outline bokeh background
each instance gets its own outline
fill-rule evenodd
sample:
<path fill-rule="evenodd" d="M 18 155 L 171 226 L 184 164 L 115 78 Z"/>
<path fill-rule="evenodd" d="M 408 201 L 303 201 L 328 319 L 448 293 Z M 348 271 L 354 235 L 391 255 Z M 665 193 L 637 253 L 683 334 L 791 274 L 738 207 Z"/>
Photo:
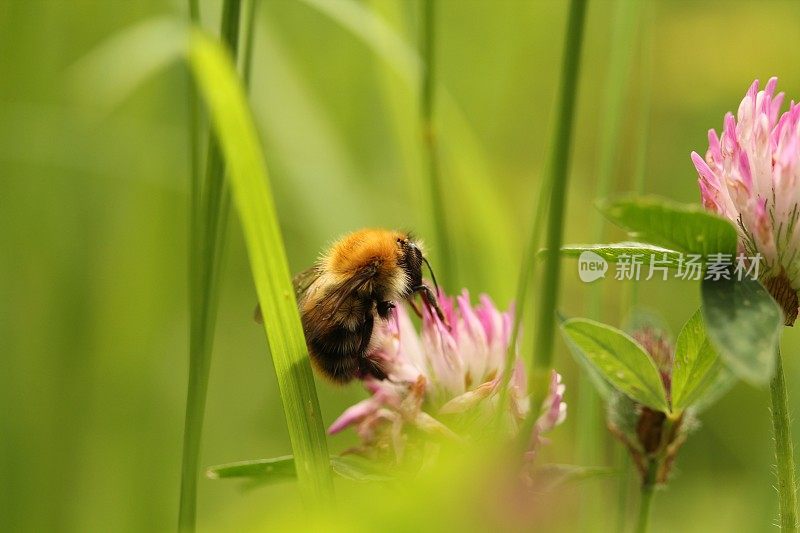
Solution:
<path fill-rule="evenodd" d="M 187 370 L 187 248 L 188 222 L 187 71 L 177 64 L 149 80 L 109 116 L 93 107 L 91 91 L 77 96 L 67 82 L 69 68 L 114 33 L 158 15 L 186 16 L 186 2 L 175 0 L 0 0 L 0 529 L 7 531 L 167 531 L 175 529 Z M 250 98 L 262 137 L 292 270 L 305 269 L 324 245 L 343 232 L 369 225 L 415 229 L 423 238 L 432 231 L 422 173 L 416 89 L 358 37 L 308 1 L 266 0 L 259 3 Z M 437 108 L 448 231 L 456 264 L 445 286 L 489 293 L 502 307 L 510 304 L 548 150 L 567 3 L 554 0 L 440 0 L 437 36 L 439 98 Z M 688 202 L 699 200 L 689 151 L 705 152 L 707 128 L 720 128 L 724 112 L 735 109 L 751 81 L 775 75 L 789 98 L 799 98 L 800 3 L 792 1 L 670 1 L 651 2 L 651 21 L 637 24 L 630 81 L 626 83 L 619 153 L 614 162 L 614 190 L 630 190 L 638 153 L 645 147 L 645 191 Z M 653 531 L 770 531 L 777 515 L 767 391 L 740 384 L 702 417 L 702 428 L 684 445 L 671 486 L 656 497 Z M 255 294 L 235 212 L 227 241 L 202 455 L 205 465 L 291 452 L 264 332 L 251 321 Z M 590 242 L 613 13 L 612 1 L 589 2 L 565 240 Z M 239 483 L 202 479 L 199 494 L 199 526 L 202 531 L 235 531 L 265 528 L 273 519 L 287 525 L 300 513 L 293 484 L 244 489 Z M 577 531 L 582 491 L 592 491 L 598 502 L 591 531 L 611 531 L 616 527 L 615 478 L 584 482 L 563 490 L 545 529 Z M 377 18 L 356 18 L 362 30 L 384 40 L 383 23 L 415 47 L 420 11 L 417 2 L 401 0 L 354 1 Z M 676 332 L 698 305 L 697 283 L 674 281 L 641 283 L 640 302 L 660 311 Z M 343 388 L 317 382 L 326 424 L 365 394 L 356 384 Z M 545 460 L 575 463 L 575 410 L 553 434 Z M 565 261 L 562 308 L 571 315 L 583 314 L 587 291 L 573 261 Z M 783 340 L 794 415 L 800 409 L 800 334 L 789 330 Z M 618 325 L 625 313 L 625 284 L 603 280 L 603 320 Z M 579 373 L 559 340 L 555 362 L 567 385 L 567 402 L 576 406 Z M 220 1 L 202 1 L 203 23 L 211 31 L 218 27 Z M 405 508 L 405 523 L 387 512 L 383 530 L 431 519 Z M 648 128 L 642 136 L 642 80 L 652 75 Z M 335 453 L 353 444 L 352 434 L 329 439 Z M 616 447 L 608 443 L 598 454 L 602 463 L 612 464 Z M 652 37 L 652 59 L 639 51 L 643 31 Z M 346 512 L 364 514 L 357 502 L 348 501 Z"/>

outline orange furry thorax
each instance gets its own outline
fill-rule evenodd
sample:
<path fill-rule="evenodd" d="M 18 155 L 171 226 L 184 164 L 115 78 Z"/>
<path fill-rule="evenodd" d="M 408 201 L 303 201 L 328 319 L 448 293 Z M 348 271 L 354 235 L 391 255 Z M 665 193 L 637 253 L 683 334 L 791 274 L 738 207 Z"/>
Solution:
<path fill-rule="evenodd" d="M 384 275 L 390 275 L 397 265 L 401 252 L 397 244 L 398 239 L 407 239 L 408 235 L 401 232 L 382 229 L 363 229 L 347 235 L 332 245 L 329 251 L 323 258 L 323 262 L 329 271 L 337 275 L 347 275 L 371 263 L 377 263 L 380 273 Z"/>

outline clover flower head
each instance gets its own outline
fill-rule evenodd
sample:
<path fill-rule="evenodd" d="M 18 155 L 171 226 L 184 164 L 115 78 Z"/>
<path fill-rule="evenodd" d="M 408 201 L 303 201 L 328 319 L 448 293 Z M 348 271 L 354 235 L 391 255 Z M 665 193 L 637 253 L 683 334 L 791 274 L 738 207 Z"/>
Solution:
<path fill-rule="evenodd" d="M 731 113 L 726 113 L 721 137 L 713 129 L 708 132 L 709 147 L 704 158 L 692 151 L 691 157 L 698 174 L 703 206 L 729 219 L 736 225 L 739 235 L 740 250 L 752 257 L 761 256 L 760 280 L 784 308 L 787 324 L 792 325 L 798 314 L 798 291 L 800 287 L 800 182 L 800 104 L 790 102 L 788 110 L 778 115 L 784 99 L 784 93 L 775 93 L 777 78 L 772 77 L 761 91 L 758 80 L 754 81 L 740 104 L 736 117 Z"/>
<path fill-rule="evenodd" d="M 400 463 L 420 450 L 420 438 L 435 436 L 461 442 L 481 437 L 474 431 L 502 416 L 503 428 L 511 435 L 516 434 L 530 410 L 525 371 L 521 360 L 516 357 L 508 384 L 505 413 L 498 413 L 513 320 L 513 310 L 500 312 L 488 296 L 481 296 L 478 305 L 472 305 L 467 290 L 455 298 L 440 294 L 439 301 L 445 321 L 423 308 L 421 330 L 417 332 L 405 306 L 397 306 L 392 318 L 377 327 L 378 347 L 370 356 L 386 370 L 388 380 L 366 377 L 362 383 L 371 396 L 348 409 L 329 427 L 329 433 L 336 433 L 348 427 L 354 427 L 362 442 L 357 452 Z M 531 438 L 531 452 L 543 441 L 542 435 L 562 422 L 566 415 L 563 385 L 558 374 L 553 372 L 549 394 L 542 408 Z"/>

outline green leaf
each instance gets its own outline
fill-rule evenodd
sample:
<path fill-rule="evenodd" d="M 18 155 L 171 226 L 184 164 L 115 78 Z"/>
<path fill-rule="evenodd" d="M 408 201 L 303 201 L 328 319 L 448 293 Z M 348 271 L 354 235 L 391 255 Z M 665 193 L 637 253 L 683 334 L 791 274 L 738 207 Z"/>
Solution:
<path fill-rule="evenodd" d="M 664 261 L 663 265 L 676 270 L 679 264 L 683 253 L 671 249 L 639 242 L 622 242 L 606 244 L 574 244 L 566 245 L 561 248 L 562 255 L 569 257 L 580 257 L 582 253 L 589 251 L 596 254 L 608 262 L 615 263 L 621 258 L 625 259 L 635 255 L 640 257 L 644 268 L 650 264 L 651 257 L 656 261 Z"/>
<path fill-rule="evenodd" d="M 639 403 L 663 412 L 670 412 L 663 384 L 656 366 L 644 349 L 632 338 L 616 328 L 588 319 L 574 318 L 562 323 L 562 332 L 582 351 L 586 358 L 603 378 L 615 388 Z"/>
<path fill-rule="evenodd" d="M 747 278 L 741 281 L 733 280 L 703 280 L 701 287 L 703 305 L 702 310 L 708 336 L 724 362 L 732 372 L 742 379 L 756 385 L 765 384 L 773 374 L 775 366 L 775 359 L 783 324 L 783 314 L 778 305 L 758 281 Z"/>
<path fill-rule="evenodd" d="M 608 401 L 612 394 L 614 394 L 614 389 L 596 368 L 592 362 L 590 361 L 585 353 L 562 329 L 563 336 L 565 343 L 576 362 L 586 374 L 600 396 L 604 401 Z M 559 325 L 563 328 L 565 319 L 558 315 Z"/>
<path fill-rule="evenodd" d="M 737 234 L 733 225 L 727 220 L 696 205 L 679 204 L 653 196 L 624 196 L 599 202 L 598 207 L 610 220 L 632 233 L 636 239 L 685 253 L 702 255 L 704 259 L 710 254 L 719 253 L 736 254 Z"/>
<path fill-rule="evenodd" d="M 727 372 L 721 360 L 713 346 L 707 337 L 701 311 L 699 308 L 681 330 L 677 341 L 671 386 L 671 396 L 673 408 L 679 411 L 691 406 L 704 397 L 710 390 L 717 398 L 725 391 L 718 388 L 721 383 L 733 384 L 729 378 L 721 382 L 720 377 Z"/>
<path fill-rule="evenodd" d="M 214 479 L 236 478 L 241 479 L 253 479 L 260 482 L 273 483 L 295 480 L 297 476 L 295 463 L 293 455 L 289 455 L 274 458 L 249 460 L 230 463 L 209 467 L 206 472 L 207 478 Z M 371 461 L 357 456 L 330 456 L 330 463 L 332 470 L 342 478 L 360 482 L 373 481 L 388 481 L 394 479 L 382 468 Z"/>
<path fill-rule="evenodd" d="M 209 467 L 206 471 L 206 476 L 211 479 L 238 478 L 259 478 L 269 482 L 278 482 L 296 479 L 296 470 L 293 456 L 288 455 L 274 458 L 264 459 L 248 460 L 230 463 Z"/>
<path fill-rule="evenodd" d="M 294 454 L 298 459 L 298 475 L 302 492 L 309 501 L 318 501 L 333 494 L 326 440 L 318 400 L 275 207 L 269 186 L 269 178 L 260 142 L 244 90 L 230 56 L 219 42 L 200 30 L 192 29 L 189 35 L 188 62 L 206 106 L 226 163 L 234 203 L 241 222 L 264 324 L 276 373 Z"/>
<path fill-rule="evenodd" d="M 737 376 L 726 367 L 723 362 L 719 372 L 714 379 L 700 396 L 696 400 L 692 402 L 691 408 L 696 413 L 703 411 L 715 403 L 738 382 Z"/>

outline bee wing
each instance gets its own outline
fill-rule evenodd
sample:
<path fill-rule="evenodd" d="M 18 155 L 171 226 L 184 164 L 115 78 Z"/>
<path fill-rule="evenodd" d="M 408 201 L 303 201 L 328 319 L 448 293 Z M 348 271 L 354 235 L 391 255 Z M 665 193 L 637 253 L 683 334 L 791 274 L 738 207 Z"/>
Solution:
<path fill-rule="evenodd" d="M 378 269 L 377 264 L 372 264 L 362 268 L 359 271 L 342 282 L 324 296 L 321 300 L 321 304 L 325 306 L 329 311 L 329 316 L 335 315 L 346 300 L 368 283 L 377 275 Z"/>
<path fill-rule="evenodd" d="M 298 300 L 302 297 L 312 284 L 319 278 L 321 271 L 317 265 L 315 265 L 297 274 L 293 277 L 292 282 L 295 291 L 295 295 Z"/>
<path fill-rule="evenodd" d="M 296 299 L 299 301 L 308 289 L 320 276 L 320 271 L 319 266 L 315 265 L 295 275 L 292 279 Z M 263 322 L 263 317 L 260 304 L 257 304 L 254 313 L 254 320 L 261 325 Z"/>

